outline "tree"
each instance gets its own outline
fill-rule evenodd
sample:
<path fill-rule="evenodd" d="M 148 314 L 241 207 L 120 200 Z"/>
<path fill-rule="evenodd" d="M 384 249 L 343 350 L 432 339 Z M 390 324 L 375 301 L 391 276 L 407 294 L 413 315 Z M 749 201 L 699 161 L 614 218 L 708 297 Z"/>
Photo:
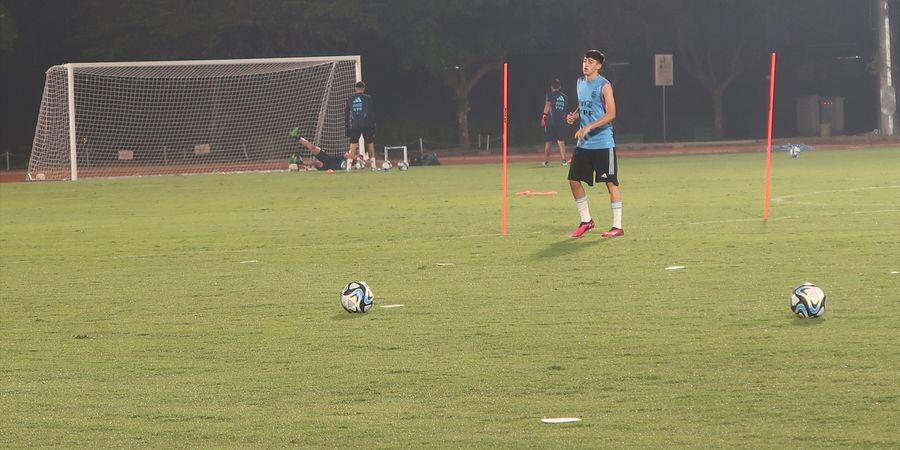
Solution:
<path fill-rule="evenodd" d="M 83 52 L 82 57 L 89 60 L 186 59 L 330 54 L 336 51 L 343 52 L 366 26 L 371 15 L 371 6 L 360 0 L 313 1 L 309 0 L 257 0 L 250 2 L 239 0 L 160 0 L 110 3 L 106 0 L 81 0 L 73 22 L 79 24 L 73 32 L 73 38 Z"/>
<path fill-rule="evenodd" d="M 8 53 L 13 51 L 15 43 L 18 37 L 18 32 L 15 19 L 5 5 L 0 4 L 0 52 Z"/>
<path fill-rule="evenodd" d="M 737 76 L 748 68 L 751 39 L 757 34 L 761 24 L 760 6 L 739 0 L 722 0 L 709 5 L 698 12 L 687 13 L 682 5 L 675 5 L 672 11 L 672 23 L 676 47 L 681 60 L 681 67 L 690 76 L 697 80 L 709 92 L 712 109 L 714 131 L 716 136 L 723 137 L 724 123 L 724 93 Z"/>
<path fill-rule="evenodd" d="M 488 74 L 501 68 L 503 62 L 514 53 L 524 53 L 539 43 L 546 32 L 541 12 L 548 10 L 547 3 L 539 0 L 462 0 L 450 2 L 424 2 L 417 0 L 386 0 L 379 23 L 402 23 L 408 26 L 388 30 L 393 40 L 393 45 L 404 52 L 406 66 L 425 68 L 454 92 L 457 119 L 458 143 L 463 148 L 471 148 L 468 119 L 470 110 L 469 96 L 473 88 Z"/>
<path fill-rule="evenodd" d="M 579 28 L 588 41 L 607 48 L 617 48 L 641 46 L 650 51 L 674 51 L 677 68 L 698 82 L 709 94 L 713 127 L 717 136 L 722 136 L 724 127 L 724 97 L 727 89 L 749 66 L 754 46 L 769 12 L 775 8 L 788 9 L 779 2 L 763 0 L 750 2 L 739 0 L 721 0 L 698 2 L 694 0 L 671 0 L 664 2 L 615 0 L 608 2 L 605 16 L 582 16 Z M 576 0 L 577 8 L 589 8 L 591 2 L 587 0 Z"/>

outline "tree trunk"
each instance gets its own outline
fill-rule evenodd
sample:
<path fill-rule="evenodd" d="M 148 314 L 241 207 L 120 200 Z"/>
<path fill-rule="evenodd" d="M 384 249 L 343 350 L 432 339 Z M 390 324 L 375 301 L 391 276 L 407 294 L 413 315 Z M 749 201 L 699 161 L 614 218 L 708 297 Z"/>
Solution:
<path fill-rule="evenodd" d="M 456 92 L 458 131 L 458 142 L 460 146 L 466 149 L 472 148 L 469 134 L 469 129 L 468 114 L 470 110 L 468 97 L 468 93 L 458 89 Z"/>
<path fill-rule="evenodd" d="M 471 77 L 467 77 L 465 68 L 461 67 L 455 68 L 455 73 L 448 78 L 448 84 L 455 90 L 457 112 L 458 132 L 458 142 L 460 146 L 467 149 L 471 148 L 468 116 L 470 109 L 470 105 L 468 97 L 472 89 L 485 74 L 500 67 L 500 63 L 496 62 L 490 62 L 480 66 Z"/>
<path fill-rule="evenodd" d="M 724 117 L 723 108 L 723 97 L 725 86 L 716 86 L 710 89 L 711 99 L 712 97 L 713 117 L 713 125 L 716 139 L 723 137 L 724 136 L 723 129 L 723 115 Z"/>

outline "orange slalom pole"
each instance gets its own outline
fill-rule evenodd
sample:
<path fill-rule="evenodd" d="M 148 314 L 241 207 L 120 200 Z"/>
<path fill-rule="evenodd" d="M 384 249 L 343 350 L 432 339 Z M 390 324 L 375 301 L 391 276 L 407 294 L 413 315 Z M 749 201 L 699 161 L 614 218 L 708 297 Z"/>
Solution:
<path fill-rule="evenodd" d="M 769 215 L 770 191 L 771 158 L 772 150 L 773 118 L 774 100 L 775 80 L 776 58 L 776 52 L 771 54 L 770 80 L 768 122 L 767 131 L 765 177 L 763 220 L 767 220 Z"/>
<path fill-rule="evenodd" d="M 502 164 L 502 206 L 501 235 L 507 235 L 507 202 L 508 180 L 508 63 L 504 63 L 503 68 L 503 126 L 502 135 L 503 133 L 502 150 L 503 155 Z"/>

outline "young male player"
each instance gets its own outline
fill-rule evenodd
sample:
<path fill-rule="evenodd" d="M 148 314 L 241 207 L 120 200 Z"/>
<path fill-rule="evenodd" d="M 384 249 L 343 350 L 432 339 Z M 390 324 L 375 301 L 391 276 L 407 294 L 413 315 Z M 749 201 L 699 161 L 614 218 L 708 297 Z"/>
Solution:
<path fill-rule="evenodd" d="M 365 93 L 366 85 L 362 80 L 355 84 L 355 93 L 348 98 L 345 110 L 345 124 L 346 136 L 350 138 L 347 166 L 347 171 L 351 168 L 352 160 L 356 158 L 359 146 L 358 142 L 361 135 L 364 138 L 370 159 L 371 169 L 376 170 L 375 148 L 374 139 L 376 126 L 374 102 L 371 96 Z"/>
<path fill-rule="evenodd" d="M 545 97 L 545 103 L 542 117 L 541 118 L 541 125 L 544 130 L 545 136 L 545 143 L 544 147 L 545 157 L 543 164 L 544 167 L 548 167 L 551 147 L 554 143 L 558 146 L 563 167 L 568 165 L 566 157 L 564 134 L 565 130 L 564 126 L 567 97 L 561 90 L 561 82 L 557 79 L 553 79 L 550 84 L 551 90 Z"/>
<path fill-rule="evenodd" d="M 311 166 L 321 170 L 341 170 L 344 162 L 348 155 L 346 152 L 343 156 L 336 156 L 330 155 L 324 152 L 317 146 L 304 138 L 299 136 L 295 136 L 292 134 L 303 146 L 307 148 L 316 160 L 311 162 Z"/>
<path fill-rule="evenodd" d="M 622 221 L 622 204 L 618 178 L 618 171 L 613 134 L 612 123 L 616 116 L 616 107 L 612 87 L 609 81 L 599 74 L 605 59 L 605 55 L 598 50 L 588 50 L 584 55 L 582 66 L 583 76 L 577 80 L 577 93 L 580 109 L 567 114 L 567 123 L 572 124 L 580 118 L 580 127 L 575 134 L 577 142 L 568 176 L 570 186 L 582 223 L 572 232 L 571 237 L 579 237 L 595 227 L 589 211 L 586 193 L 582 181 L 591 186 L 596 182 L 605 182 L 609 194 L 613 218 L 611 229 L 600 235 L 605 238 L 623 236 Z"/>

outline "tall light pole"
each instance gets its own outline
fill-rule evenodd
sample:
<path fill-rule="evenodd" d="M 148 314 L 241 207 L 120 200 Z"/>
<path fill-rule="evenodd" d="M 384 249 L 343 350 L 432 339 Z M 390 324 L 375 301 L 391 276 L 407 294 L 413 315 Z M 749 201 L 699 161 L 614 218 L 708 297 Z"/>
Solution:
<path fill-rule="evenodd" d="M 880 92 L 879 133 L 883 135 L 895 135 L 896 94 L 892 80 L 891 29 L 889 6 L 889 0 L 875 0 L 876 6 L 876 17 L 877 23 L 875 28 L 878 35 L 878 69 Z"/>

